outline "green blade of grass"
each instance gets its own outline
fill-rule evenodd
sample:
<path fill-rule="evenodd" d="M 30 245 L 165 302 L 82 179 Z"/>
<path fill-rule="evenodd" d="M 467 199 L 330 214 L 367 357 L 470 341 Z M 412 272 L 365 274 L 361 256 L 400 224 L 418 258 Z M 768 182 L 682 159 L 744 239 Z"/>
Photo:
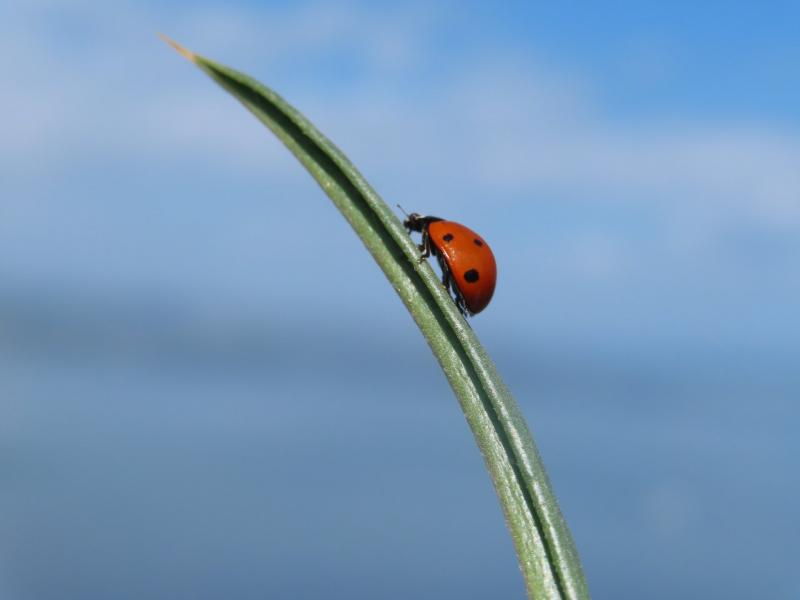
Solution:
<path fill-rule="evenodd" d="M 525 421 L 515 401 L 497 373 L 495 367 L 427 261 L 420 262 L 418 249 L 392 211 L 345 156 L 301 114 L 273 91 L 250 77 L 198 55 L 165 38 L 179 52 L 201 69 L 238 100 L 280 139 L 321 186 L 361 239 L 401 298 L 433 351 L 457 397 L 484 459 L 501 504 L 513 540 L 529 597 L 537 599 L 571 600 L 590 598 L 575 546 L 554 495 L 542 462 Z"/>

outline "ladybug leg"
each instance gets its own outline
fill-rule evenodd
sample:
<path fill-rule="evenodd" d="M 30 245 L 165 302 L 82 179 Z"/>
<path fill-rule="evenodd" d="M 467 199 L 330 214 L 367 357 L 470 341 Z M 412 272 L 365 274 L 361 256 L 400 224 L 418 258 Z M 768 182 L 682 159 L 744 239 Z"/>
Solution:
<path fill-rule="evenodd" d="M 451 277 L 450 271 L 447 265 L 440 254 L 437 251 L 436 258 L 442 273 L 442 282 L 446 290 L 450 291 L 452 282 Z"/>
<path fill-rule="evenodd" d="M 420 264 L 422 262 L 431 255 L 431 247 L 429 234 L 426 227 L 422 233 L 422 243 L 418 247 L 421 253 L 419 260 Z"/>
<path fill-rule="evenodd" d="M 467 310 L 465 301 L 463 297 L 459 292 L 455 285 L 451 282 L 451 288 L 454 296 L 454 300 L 457 307 L 461 313 L 463 317 L 468 318 L 469 314 Z"/>
<path fill-rule="evenodd" d="M 462 315 L 465 319 L 470 316 L 470 314 L 466 307 L 465 302 L 463 298 L 459 293 L 458 295 L 458 299 L 456 303 L 457 306 Z"/>
<path fill-rule="evenodd" d="M 465 302 L 462 296 L 459 292 L 452 278 L 452 275 L 441 255 L 437 253 L 436 257 L 442 272 L 442 283 L 445 288 L 452 296 L 456 306 L 464 318 L 470 315 L 467 311 Z"/>

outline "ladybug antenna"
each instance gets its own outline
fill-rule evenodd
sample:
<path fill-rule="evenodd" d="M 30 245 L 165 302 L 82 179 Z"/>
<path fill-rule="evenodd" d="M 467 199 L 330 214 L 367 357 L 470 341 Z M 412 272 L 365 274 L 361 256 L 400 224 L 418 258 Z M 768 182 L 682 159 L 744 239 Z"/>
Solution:
<path fill-rule="evenodd" d="M 396 203 L 397 207 L 401 210 L 406 217 L 409 217 L 409 215 L 399 203 Z"/>

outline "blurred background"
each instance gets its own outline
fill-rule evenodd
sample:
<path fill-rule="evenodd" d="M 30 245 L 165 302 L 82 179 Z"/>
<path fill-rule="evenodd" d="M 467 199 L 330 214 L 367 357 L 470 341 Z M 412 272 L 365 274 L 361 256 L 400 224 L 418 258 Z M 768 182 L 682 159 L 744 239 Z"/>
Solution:
<path fill-rule="evenodd" d="M 342 148 L 388 202 L 465 223 L 493 244 L 500 278 L 493 304 L 472 322 L 529 419 L 582 557 L 594 598 L 799 598 L 798 419 L 800 328 L 800 83 L 797 3 L 532 3 L 246 2 L 14 0 L 0 3 L 0 536 L 0 599 L 137 598 L 524 598 L 515 555 L 480 455 L 445 379 L 394 292 L 327 198 L 283 147 L 229 96 L 155 37 L 159 30 L 201 53 L 245 71 L 280 91 Z"/>

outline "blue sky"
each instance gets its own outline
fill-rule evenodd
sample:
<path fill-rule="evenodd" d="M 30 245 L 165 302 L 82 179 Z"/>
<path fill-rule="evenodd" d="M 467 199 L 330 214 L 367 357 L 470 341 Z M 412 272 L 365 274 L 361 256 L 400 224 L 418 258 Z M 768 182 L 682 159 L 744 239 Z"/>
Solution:
<path fill-rule="evenodd" d="M 445 384 L 393 292 L 346 224 L 291 156 L 236 103 L 155 37 L 161 31 L 196 51 L 245 71 L 276 89 L 343 149 L 388 203 L 461 221 L 490 241 L 499 262 L 498 290 L 490 307 L 472 321 L 528 415 L 580 548 L 596 597 L 674 597 L 684 594 L 752 598 L 768 580 L 771 598 L 795 598 L 792 557 L 797 556 L 796 473 L 797 353 L 800 348 L 800 89 L 797 3 L 532 3 L 118 2 L 35 0 L 0 5 L 0 298 L 0 441 L 11 447 L 8 494 L 0 505 L 0 595 L 16 600 L 57 597 L 66 584 L 84 597 L 105 597 L 122 582 L 141 597 L 175 597 L 214 589 L 320 598 L 331 586 L 377 598 L 390 584 L 400 597 L 522 592 L 511 549 L 477 454 Z M 317 485 L 331 494 L 324 508 L 293 492 Z M 333 463 L 329 472 L 304 472 L 319 455 Z M 215 578 L 209 565 L 219 544 L 228 549 Z M 396 503 L 377 508 L 369 501 L 390 489 Z M 390 562 L 418 576 L 394 582 Z M 759 558 L 749 552 L 754 538 L 771 542 Z M 130 554 L 108 555 L 107 548 L 120 538 Z M 86 540 L 81 524 L 93 518 L 100 525 Z M 369 434 L 373 422 L 387 427 L 384 439 Z M 329 583 L 304 580 L 306 566 Z M 740 522 L 737 515 L 757 513 L 763 521 Z M 161 572 L 148 579 L 130 564 Z"/>
<path fill-rule="evenodd" d="M 315 282 L 294 273 L 321 249 L 295 243 L 293 223 L 301 219 L 311 235 L 355 247 L 348 234 L 325 207 L 309 212 L 309 202 L 322 203 L 289 156 L 228 99 L 152 41 L 153 31 L 165 31 L 192 48 L 260 77 L 300 107 L 347 152 L 386 199 L 415 210 L 448 216 L 482 230 L 497 249 L 502 264 L 497 313 L 486 321 L 539 305 L 545 323 L 580 323 L 580 328 L 610 326 L 599 335 L 628 335 L 615 312 L 643 327 L 660 326 L 647 315 L 660 312 L 663 336 L 702 327 L 749 341 L 767 326 L 770 338 L 782 337 L 799 295 L 793 259 L 797 254 L 800 129 L 797 118 L 798 83 L 791 66 L 798 51 L 791 32 L 792 8 L 775 5 L 767 12 L 748 4 L 632 4 L 549 9 L 511 3 L 498 10 L 487 4 L 205 4 L 189 7 L 179 4 L 37 2 L 6 6 L 3 20 L 4 68 L 14 82 L 4 93 L 3 166 L 5 247 L 7 279 L 50 285 L 79 281 L 105 289 L 164 291 L 171 285 L 197 297 L 197 286 L 220 286 L 205 275 L 224 261 L 233 302 L 248 294 L 260 302 L 279 303 L 273 282 L 299 283 L 290 293 L 305 299 Z M 272 244 L 291 249 L 297 263 L 268 264 L 274 275 L 268 282 L 254 276 L 247 261 L 265 259 L 259 231 L 269 229 Z M 334 285 L 321 273 L 361 259 L 351 251 L 323 252 L 330 262 L 320 264 L 318 286 Z M 331 311 L 353 310 L 352 296 L 376 294 L 374 280 L 345 298 L 328 300 Z M 747 307 L 770 302 L 770 315 L 758 315 Z M 627 301 L 616 293 L 626 289 L 641 296 Z M 225 211 L 214 201 L 225 191 Z M 547 332 L 562 340 L 567 330 Z"/>

